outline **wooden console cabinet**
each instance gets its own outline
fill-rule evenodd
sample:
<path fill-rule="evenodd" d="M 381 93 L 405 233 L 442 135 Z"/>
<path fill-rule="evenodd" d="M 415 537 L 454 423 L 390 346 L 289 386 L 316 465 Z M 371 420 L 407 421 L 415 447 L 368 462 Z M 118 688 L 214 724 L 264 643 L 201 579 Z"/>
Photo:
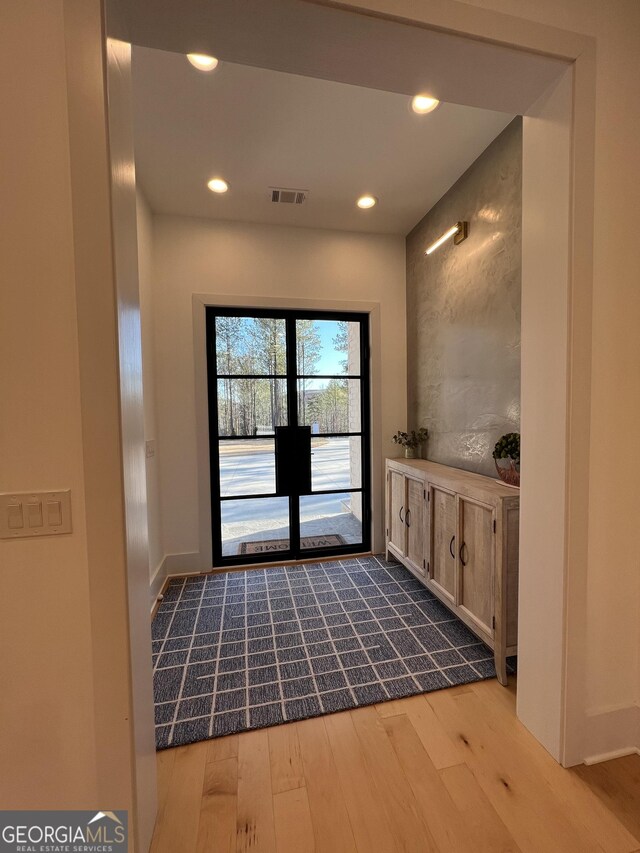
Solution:
<path fill-rule="evenodd" d="M 424 460 L 399 458 L 386 461 L 386 543 L 387 559 L 395 558 L 408 568 L 428 589 L 494 651 L 497 676 L 501 684 L 507 685 L 506 656 L 517 654 L 519 491 L 490 478 Z"/>

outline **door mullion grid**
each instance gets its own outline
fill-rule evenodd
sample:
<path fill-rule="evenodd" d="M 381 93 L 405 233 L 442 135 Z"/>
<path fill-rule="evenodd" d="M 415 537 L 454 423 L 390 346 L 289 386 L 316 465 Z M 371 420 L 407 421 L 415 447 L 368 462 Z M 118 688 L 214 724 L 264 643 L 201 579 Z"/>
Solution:
<path fill-rule="evenodd" d="M 285 320 L 286 340 L 287 392 L 288 426 L 298 428 L 298 393 L 296 376 L 297 371 L 296 317 L 288 315 Z M 289 534 L 290 550 L 294 558 L 299 558 L 301 549 L 300 534 L 300 500 L 297 494 L 289 495 Z"/>
<path fill-rule="evenodd" d="M 360 425 L 361 441 L 360 445 L 361 459 L 361 485 L 363 492 L 368 498 L 363 504 L 362 529 L 362 544 L 367 549 L 371 547 L 371 470 L 372 466 L 371 453 L 371 443 L 370 352 L 369 329 L 368 322 L 359 317 L 360 347 L 359 385 L 360 391 Z"/>
<path fill-rule="evenodd" d="M 208 309 L 206 317 L 207 337 L 207 369 L 210 445 L 210 474 L 211 478 L 213 551 L 216 565 L 238 562 L 236 558 L 222 557 L 222 504 L 225 499 L 239 499 L 244 496 L 229 496 L 224 499 L 220 493 L 220 465 L 219 458 L 220 442 L 227 438 L 246 438 L 219 436 L 218 399 L 218 378 L 234 379 L 232 375 L 217 375 L 216 316 L 259 316 L 285 320 L 286 352 L 286 377 L 281 374 L 265 375 L 238 375 L 237 379 L 250 378 L 269 380 L 286 379 L 288 426 L 295 427 L 299 426 L 296 324 L 298 318 L 317 319 L 316 312 L 283 312 L 266 310 L 220 309 Z M 347 433 L 343 437 L 356 436 L 361 438 L 361 463 L 362 479 L 360 488 L 346 488 L 345 492 L 360 492 L 368 499 L 363 502 L 362 535 L 361 547 L 370 548 L 370 424 L 369 353 L 368 328 L 363 318 L 354 316 L 351 322 L 358 322 L 360 326 L 360 370 L 358 376 L 336 376 L 331 378 L 345 378 L 360 381 L 361 428 L 359 432 Z M 290 495 L 289 500 L 289 531 L 290 551 L 281 553 L 283 559 L 299 558 L 309 555 L 309 550 L 302 551 L 300 540 L 300 501 L 298 495 Z M 345 319 L 345 315 L 328 313 L 326 319 Z M 326 437 L 342 437 L 341 432 Z M 270 495 L 254 495 L 250 497 L 270 497 Z M 308 378 L 328 378 L 323 375 Z"/>
<path fill-rule="evenodd" d="M 210 476 L 210 490 L 213 497 L 214 489 L 218 500 L 211 500 L 212 528 L 212 545 L 214 562 L 219 565 L 222 560 L 222 514 L 220 472 L 220 450 L 218 404 L 218 376 L 217 355 L 216 316 L 210 311 L 206 311 L 208 400 L 209 420 Z"/>

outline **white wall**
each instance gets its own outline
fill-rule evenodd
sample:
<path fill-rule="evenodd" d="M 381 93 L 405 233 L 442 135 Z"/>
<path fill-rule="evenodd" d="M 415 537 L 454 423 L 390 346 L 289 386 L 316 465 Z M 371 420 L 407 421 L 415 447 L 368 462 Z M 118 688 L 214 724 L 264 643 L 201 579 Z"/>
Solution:
<path fill-rule="evenodd" d="M 156 385 L 155 370 L 155 338 L 153 324 L 153 287 L 152 268 L 153 218 L 144 194 L 138 186 L 137 194 L 138 273 L 139 279 L 141 320 L 145 442 L 154 442 L 155 455 L 146 457 L 148 544 L 149 574 L 152 585 L 152 596 L 158 592 L 158 582 L 154 583 L 164 558 L 164 552 L 162 538 L 158 454 L 159 450 L 157 438 L 155 390 Z"/>
<path fill-rule="evenodd" d="M 0 232 L 3 283 L 0 292 L 1 447 L 0 490 L 72 489 L 73 531 L 72 535 L 0 542 L 0 576 L 3 592 L 0 601 L 0 681 L 4 686 L 0 712 L 0 731 L 3 771 L 0 775 L 0 800 L 5 808 L 34 808 L 36 791 L 43 808 L 88 807 L 96 791 L 89 601 L 76 314 L 64 33 L 61 3 L 30 1 L 3 9 L 1 64 L 3 133 L 0 137 L 1 159 L 12 168 L 2 170 L 2 198 L 10 211 Z M 38 53 L 39 62 L 24 69 L 19 87 L 10 85 L 26 39 Z M 61 664 L 73 659 L 73 667 Z"/>
<path fill-rule="evenodd" d="M 164 552 L 171 556 L 167 565 L 171 572 L 210 567 L 201 563 L 198 492 L 198 459 L 196 447 L 196 410 L 192 294 L 210 294 L 245 300 L 281 299 L 283 305 L 309 299 L 309 305 L 339 308 L 343 303 L 358 301 L 380 304 L 379 384 L 371 389 L 382 403 L 381 423 L 377 427 L 382 440 L 375 465 L 381 473 L 384 456 L 393 452 L 392 433 L 405 426 L 406 410 L 405 299 L 404 238 L 203 220 L 155 215 L 153 276 L 156 358 L 156 401 Z M 381 544 L 382 517 L 377 518 L 378 548 Z M 376 503 L 381 508 L 381 484 Z"/>
<path fill-rule="evenodd" d="M 108 801 L 110 808 L 129 810 L 132 828 L 130 849 L 147 849 L 155 811 L 155 785 L 150 678 L 140 677 L 139 663 L 150 676 L 147 573 L 127 572 L 128 537 L 133 531 L 143 545 L 147 543 L 136 517 L 125 519 L 123 457 L 132 447 L 122 442 L 120 378 L 135 375 L 138 363 L 124 336 L 118 349 L 118 307 L 126 313 L 128 305 L 114 298 L 110 170 L 107 141 L 102 14 L 100 0 L 28 0 L 3 6 L 0 59 L 3 132 L 0 136 L 0 159 L 12 167 L 2 171 L 1 194 L 7 209 L 0 240 L 3 276 L 0 291 L 0 388 L 0 491 L 71 489 L 73 532 L 68 535 L 0 542 L 0 679 L 3 689 L 0 705 L 0 798 L 3 808 L 90 809 Z M 136 757 L 143 731 L 151 735 L 151 748 Z M 37 62 L 23 64 L 25 43 L 37 54 Z M 132 311 L 128 332 L 135 332 L 135 315 Z M 128 358 L 127 368 L 119 371 L 120 358 Z M 134 495 L 144 510 L 144 493 Z M 142 620 L 138 604 L 143 591 Z"/>

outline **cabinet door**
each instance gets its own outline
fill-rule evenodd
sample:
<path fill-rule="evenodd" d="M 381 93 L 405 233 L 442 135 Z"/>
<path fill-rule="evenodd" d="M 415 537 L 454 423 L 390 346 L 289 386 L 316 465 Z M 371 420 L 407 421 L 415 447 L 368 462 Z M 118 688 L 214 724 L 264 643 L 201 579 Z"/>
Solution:
<path fill-rule="evenodd" d="M 404 556 L 406 548 L 406 537 L 405 512 L 406 508 L 405 493 L 405 475 L 390 468 L 389 473 L 389 504 L 388 531 L 389 543 L 394 546 L 399 553 Z"/>
<path fill-rule="evenodd" d="M 439 487 L 431 486 L 431 545 L 430 578 L 451 601 L 455 602 L 456 580 L 456 499 L 453 493 Z"/>
<path fill-rule="evenodd" d="M 406 498 L 407 506 L 405 521 L 407 529 L 406 548 L 406 555 L 407 561 L 415 571 L 422 575 L 426 574 L 427 550 L 427 519 L 425 493 L 425 484 L 423 480 L 406 476 Z"/>
<path fill-rule="evenodd" d="M 459 573 L 458 603 L 486 633 L 493 634 L 494 556 L 493 509 L 463 496 L 459 496 L 459 537 L 460 545 L 458 549 Z"/>

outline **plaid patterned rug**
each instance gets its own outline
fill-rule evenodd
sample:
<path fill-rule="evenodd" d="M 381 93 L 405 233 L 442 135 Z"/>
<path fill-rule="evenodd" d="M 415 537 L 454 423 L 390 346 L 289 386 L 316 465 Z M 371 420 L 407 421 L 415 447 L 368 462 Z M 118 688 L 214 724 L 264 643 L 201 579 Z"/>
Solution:
<path fill-rule="evenodd" d="M 372 557 L 172 579 L 152 624 L 157 749 L 162 749 L 237 732 L 320 715 L 494 677 L 493 653 L 403 567 L 376 557 Z"/>

